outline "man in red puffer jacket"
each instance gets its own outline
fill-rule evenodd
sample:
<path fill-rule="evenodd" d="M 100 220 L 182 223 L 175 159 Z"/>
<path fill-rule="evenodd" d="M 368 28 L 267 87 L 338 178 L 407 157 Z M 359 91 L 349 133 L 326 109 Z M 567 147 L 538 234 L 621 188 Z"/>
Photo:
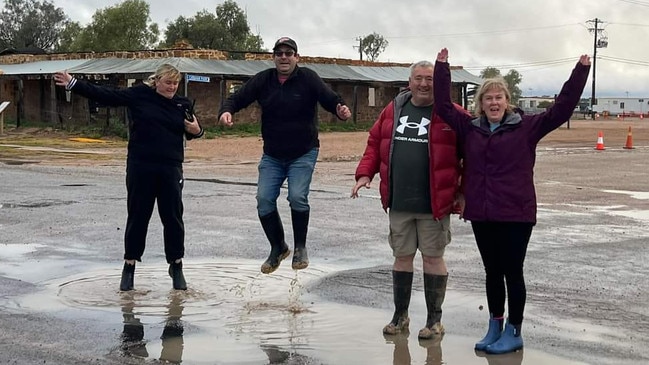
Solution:
<path fill-rule="evenodd" d="M 460 164 L 455 133 L 443 120 L 433 113 L 433 63 L 426 61 L 421 61 L 412 65 L 409 80 L 409 89 L 401 93 L 385 107 L 369 132 L 367 146 L 355 174 L 356 183 L 352 190 L 351 197 L 356 198 L 361 187 L 369 188 L 372 179 L 378 172 L 380 176 L 380 194 L 383 207 L 389 214 L 389 242 L 395 258 L 392 274 L 395 311 L 392 320 L 383 329 L 384 334 L 395 334 L 407 329 L 409 325 L 408 310 L 411 294 L 414 267 L 413 262 L 417 250 L 421 251 L 423 260 L 425 298 L 428 312 L 425 327 L 419 331 L 418 338 L 427 339 L 444 334 L 444 329 L 441 323 L 442 307 L 445 295 L 448 273 L 443 257 L 446 245 L 450 242 L 450 216 L 458 195 Z M 458 104 L 457 109 L 465 111 Z"/>

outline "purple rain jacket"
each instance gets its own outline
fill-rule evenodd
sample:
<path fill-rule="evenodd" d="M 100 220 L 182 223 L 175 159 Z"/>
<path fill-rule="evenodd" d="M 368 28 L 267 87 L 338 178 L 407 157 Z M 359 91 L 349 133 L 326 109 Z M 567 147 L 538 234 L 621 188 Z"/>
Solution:
<path fill-rule="evenodd" d="M 591 67 L 578 63 L 565 83 L 556 99 L 556 103 L 544 112 L 533 115 L 522 115 L 515 113 L 506 113 L 500 127 L 491 133 L 485 116 L 472 117 L 457 111 L 450 98 L 451 82 L 451 75 L 448 62 L 439 62 L 435 63 L 434 78 L 435 111 L 456 131 L 458 139 L 463 147 L 464 167 L 463 183 L 466 203 L 463 218 L 472 221 L 511 222 L 527 222 L 536 223 L 537 204 L 533 177 L 537 144 L 543 137 L 569 120 L 580 99 Z"/>

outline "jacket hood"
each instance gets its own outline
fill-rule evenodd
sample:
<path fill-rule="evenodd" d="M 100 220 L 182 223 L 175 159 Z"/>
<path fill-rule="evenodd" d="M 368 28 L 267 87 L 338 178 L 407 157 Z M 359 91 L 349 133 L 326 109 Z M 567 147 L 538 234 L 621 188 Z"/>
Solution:
<path fill-rule="evenodd" d="M 522 120 L 521 115 L 515 112 L 508 112 L 504 117 L 500 125 L 514 125 L 519 124 Z M 488 125 L 488 121 L 484 115 L 475 118 L 470 122 L 475 126 L 479 127 L 482 125 Z"/>
<path fill-rule="evenodd" d="M 406 89 L 397 94 L 398 95 L 394 98 L 394 102 L 397 106 L 401 107 L 406 104 L 407 101 L 412 97 L 412 93 L 410 89 Z"/>

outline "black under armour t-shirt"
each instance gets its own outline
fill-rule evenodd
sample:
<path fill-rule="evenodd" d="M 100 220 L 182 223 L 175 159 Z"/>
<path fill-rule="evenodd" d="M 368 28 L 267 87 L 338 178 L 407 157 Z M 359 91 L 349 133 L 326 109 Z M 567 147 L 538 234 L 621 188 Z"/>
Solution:
<path fill-rule="evenodd" d="M 428 134 L 430 126 L 433 106 L 419 107 L 415 106 L 409 101 L 403 108 L 396 127 L 391 163 L 391 210 L 415 213 L 432 213 L 430 189 Z"/>

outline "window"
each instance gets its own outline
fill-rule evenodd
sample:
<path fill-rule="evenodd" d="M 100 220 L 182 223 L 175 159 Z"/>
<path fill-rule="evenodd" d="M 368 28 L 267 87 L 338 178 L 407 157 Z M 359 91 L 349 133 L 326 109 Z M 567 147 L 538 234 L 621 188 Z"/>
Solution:
<path fill-rule="evenodd" d="M 368 106 L 372 107 L 376 106 L 376 92 L 375 88 L 371 87 L 369 87 L 368 90 Z"/>
<path fill-rule="evenodd" d="M 242 87 L 243 83 L 244 82 L 237 81 L 235 81 L 231 83 L 228 88 L 228 95 L 231 95 L 235 93 Z"/>

